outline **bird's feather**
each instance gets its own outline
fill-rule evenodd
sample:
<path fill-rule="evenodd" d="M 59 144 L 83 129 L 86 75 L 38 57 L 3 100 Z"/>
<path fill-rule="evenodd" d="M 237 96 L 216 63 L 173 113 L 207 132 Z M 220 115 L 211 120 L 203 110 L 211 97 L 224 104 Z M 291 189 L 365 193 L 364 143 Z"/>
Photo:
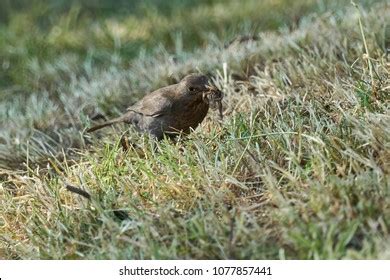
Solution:
<path fill-rule="evenodd" d="M 143 99 L 126 109 L 129 111 L 133 111 L 141 114 L 145 116 L 149 116 L 156 117 L 164 115 L 171 113 L 172 107 L 175 97 L 175 85 L 171 85 L 150 93 L 146 95 Z"/>

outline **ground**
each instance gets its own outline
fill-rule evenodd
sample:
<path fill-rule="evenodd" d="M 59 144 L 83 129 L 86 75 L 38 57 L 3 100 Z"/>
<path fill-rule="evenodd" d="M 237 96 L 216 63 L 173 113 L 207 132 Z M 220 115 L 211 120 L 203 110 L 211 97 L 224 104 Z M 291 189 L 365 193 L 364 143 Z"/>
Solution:
<path fill-rule="evenodd" d="M 390 108 L 390 61 L 385 49 L 390 49 L 390 7 L 387 1 L 357 1 L 358 7 L 347 1 L 282 0 L 249 1 L 146 1 L 141 5 L 119 0 L 114 6 L 110 1 L 3 1 L 0 5 L 0 176 L 0 259 L 331 259 L 390 259 Z M 212 76 L 213 83 L 225 93 L 223 123 L 219 122 L 217 111 L 211 111 L 201 126 L 188 136 L 156 143 L 146 135 L 139 135 L 124 125 L 118 125 L 89 135 L 84 129 L 99 121 L 96 116 L 115 117 L 146 93 L 161 86 L 174 83 L 189 72 L 200 72 Z M 123 151 L 119 140 L 123 134 L 134 144 L 128 151 Z M 69 191 L 67 185 L 88 191 L 90 199 Z"/>

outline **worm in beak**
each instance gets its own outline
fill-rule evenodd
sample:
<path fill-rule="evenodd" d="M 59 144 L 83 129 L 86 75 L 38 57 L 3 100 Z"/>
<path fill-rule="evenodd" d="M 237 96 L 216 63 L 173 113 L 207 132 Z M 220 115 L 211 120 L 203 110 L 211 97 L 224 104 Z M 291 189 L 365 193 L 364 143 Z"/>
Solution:
<path fill-rule="evenodd" d="M 224 93 L 214 86 L 207 86 L 207 90 L 208 89 L 203 95 L 203 100 L 211 105 L 212 109 L 218 109 L 219 113 L 220 120 L 224 119 L 223 118 L 223 114 L 222 101 L 224 94 L 222 94 Z"/>

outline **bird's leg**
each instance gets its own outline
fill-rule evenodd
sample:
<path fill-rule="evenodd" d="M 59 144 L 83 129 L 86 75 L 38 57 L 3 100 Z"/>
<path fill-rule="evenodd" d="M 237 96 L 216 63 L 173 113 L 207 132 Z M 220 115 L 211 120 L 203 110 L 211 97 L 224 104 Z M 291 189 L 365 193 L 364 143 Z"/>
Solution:
<path fill-rule="evenodd" d="M 127 137 L 124 135 L 122 135 L 120 141 L 120 143 L 122 147 L 123 151 L 128 151 L 130 147 L 130 144 Z"/>
<path fill-rule="evenodd" d="M 123 151 L 127 151 L 131 148 L 136 148 L 136 144 L 132 143 L 134 142 L 129 141 L 129 137 L 126 137 L 126 133 L 123 133 L 121 136 L 120 140 L 120 144 L 122 147 Z"/>

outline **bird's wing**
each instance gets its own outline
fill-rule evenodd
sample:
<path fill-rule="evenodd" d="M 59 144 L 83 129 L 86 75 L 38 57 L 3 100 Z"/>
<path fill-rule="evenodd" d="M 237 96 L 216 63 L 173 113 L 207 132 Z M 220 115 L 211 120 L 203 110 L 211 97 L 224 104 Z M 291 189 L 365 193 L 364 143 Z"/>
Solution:
<path fill-rule="evenodd" d="M 135 104 L 126 109 L 129 111 L 133 111 L 141 114 L 147 116 L 157 117 L 163 115 L 168 114 L 171 112 L 174 96 L 174 89 L 172 86 L 168 86 L 155 91 L 148 94 L 142 99 Z"/>

